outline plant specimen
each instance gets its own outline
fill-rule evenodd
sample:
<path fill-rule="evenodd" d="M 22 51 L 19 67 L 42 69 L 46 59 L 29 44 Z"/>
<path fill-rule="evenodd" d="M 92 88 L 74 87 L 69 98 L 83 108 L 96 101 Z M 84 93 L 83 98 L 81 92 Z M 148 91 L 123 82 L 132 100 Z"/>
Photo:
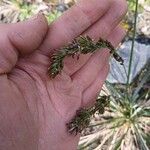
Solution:
<path fill-rule="evenodd" d="M 81 36 L 73 40 L 73 42 L 66 46 L 62 48 L 56 53 L 51 57 L 51 65 L 48 69 L 48 71 L 49 75 L 53 78 L 57 76 L 61 71 L 63 68 L 63 61 L 65 57 L 70 56 L 71 56 L 74 58 L 75 54 L 79 60 L 79 54 L 84 54 L 93 53 L 103 48 L 107 48 L 111 51 L 110 52 L 116 61 L 120 62 L 121 65 L 123 65 L 123 60 L 117 53 L 115 49 L 112 45 L 111 43 L 106 40 L 104 40 L 101 38 L 96 42 L 88 36 Z"/>
<path fill-rule="evenodd" d="M 106 40 L 101 39 L 101 38 L 96 42 L 93 40 L 88 36 L 81 36 L 73 40 L 73 42 L 66 46 L 62 48 L 51 57 L 51 64 L 49 68 L 48 67 L 48 72 L 51 77 L 54 78 L 59 74 L 60 74 L 62 69 L 63 69 L 63 61 L 65 57 L 70 56 L 71 56 L 74 58 L 76 55 L 78 60 L 79 59 L 79 55 L 82 54 L 84 54 L 93 53 L 102 48 L 107 48 L 111 51 L 110 52 L 116 61 L 120 62 L 121 65 L 123 65 L 123 59 L 116 53 L 115 49 L 112 45 L 111 43 Z M 101 96 L 101 97 L 97 99 L 95 104 L 93 107 L 89 108 L 81 108 L 78 110 L 77 111 L 75 116 L 70 122 L 66 124 L 68 132 L 72 134 L 75 132 L 76 135 L 78 131 L 79 132 L 80 132 L 89 125 L 90 121 L 90 117 L 96 113 L 96 112 L 103 113 L 104 111 L 104 107 L 107 106 L 108 102 L 109 96 Z"/>
<path fill-rule="evenodd" d="M 72 134 L 73 133 L 75 133 L 75 135 L 79 132 L 81 133 L 83 129 L 87 128 L 90 122 L 90 120 L 91 116 L 92 116 L 97 112 L 99 114 L 100 114 L 104 113 L 105 109 L 105 107 L 107 107 L 109 103 L 109 96 L 107 96 L 103 95 L 105 96 L 100 96 L 96 101 L 95 105 L 89 108 L 82 108 L 76 111 L 76 114 L 74 118 L 68 123 L 67 124 L 67 128 L 68 132 Z"/>

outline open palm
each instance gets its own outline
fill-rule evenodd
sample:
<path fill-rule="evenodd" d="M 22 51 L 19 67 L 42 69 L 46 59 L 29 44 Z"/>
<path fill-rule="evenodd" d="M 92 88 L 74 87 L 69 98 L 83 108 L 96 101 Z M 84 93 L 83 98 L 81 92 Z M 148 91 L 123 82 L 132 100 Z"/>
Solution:
<path fill-rule="evenodd" d="M 47 73 L 47 69 L 50 64 L 50 56 L 59 48 L 72 40 L 81 34 L 85 34 L 88 35 L 96 40 L 100 37 L 107 39 L 115 46 L 121 41 L 125 33 L 123 29 L 118 25 L 126 11 L 126 3 L 122 0 L 93 0 L 93 3 L 89 0 L 82 0 L 67 11 L 57 20 L 48 27 L 46 20 L 42 14 L 40 14 L 28 21 L 15 24 L 0 25 L 0 107 L 0 144 L 1 150 L 67 150 L 72 150 L 76 149 L 79 138 L 79 135 L 76 136 L 68 134 L 65 125 L 75 114 L 76 110 L 81 107 L 93 104 L 107 76 L 109 68 L 108 62 L 109 54 L 108 50 L 104 49 L 91 55 L 81 55 L 79 60 L 71 58 L 66 58 L 64 68 L 61 74 L 54 79 L 50 78 Z"/>

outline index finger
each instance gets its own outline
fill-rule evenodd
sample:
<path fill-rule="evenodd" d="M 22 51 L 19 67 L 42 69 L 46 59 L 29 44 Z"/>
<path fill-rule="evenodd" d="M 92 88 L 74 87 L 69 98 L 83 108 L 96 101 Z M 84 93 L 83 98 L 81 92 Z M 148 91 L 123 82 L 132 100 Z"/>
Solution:
<path fill-rule="evenodd" d="M 83 32 L 98 20 L 105 14 L 111 5 L 111 0 L 81 0 L 71 8 L 68 10 L 59 18 L 49 26 L 49 30 L 45 39 L 45 40 L 39 49 L 46 54 L 50 54 L 50 51 L 51 53 L 53 49 L 56 49 L 62 46 L 66 43 L 72 40 Z"/>

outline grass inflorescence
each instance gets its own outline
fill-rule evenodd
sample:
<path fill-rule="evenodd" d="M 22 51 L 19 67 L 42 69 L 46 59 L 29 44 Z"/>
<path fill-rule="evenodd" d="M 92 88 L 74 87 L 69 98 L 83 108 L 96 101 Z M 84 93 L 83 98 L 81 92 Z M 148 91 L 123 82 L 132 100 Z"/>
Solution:
<path fill-rule="evenodd" d="M 76 114 L 74 118 L 68 123 L 67 124 L 67 128 L 69 132 L 70 133 L 72 134 L 73 133 L 77 134 L 79 131 L 80 133 L 86 128 L 87 128 L 90 122 L 90 120 L 91 116 L 92 116 L 97 112 L 99 114 L 103 114 L 105 110 L 105 106 L 106 108 L 109 104 L 109 96 L 102 96 L 100 97 L 99 97 L 96 101 L 95 105 L 89 108 L 82 108 L 76 111 Z"/>
<path fill-rule="evenodd" d="M 76 55 L 78 59 L 80 54 L 84 54 L 93 53 L 103 48 L 106 48 L 110 50 L 110 52 L 116 61 L 120 62 L 121 66 L 123 64 L 123 60 L 118 54 L 115 49 L 110 42 L 101 38 L 99 38 L 99 40 L 97 42 L 92 39 L 88 36 L 81 36 L 73 40 L 73 42 L 66 46 L 65 46 L 55 53 L 51 58 L 51 65 L 48 70 L 49 75 L 53 78 L 54 78 L 60 73 L 63 68 L 63 62 L 64 58 L 68 56 L 72 56 L 74 58 L 75 54 Z"/>

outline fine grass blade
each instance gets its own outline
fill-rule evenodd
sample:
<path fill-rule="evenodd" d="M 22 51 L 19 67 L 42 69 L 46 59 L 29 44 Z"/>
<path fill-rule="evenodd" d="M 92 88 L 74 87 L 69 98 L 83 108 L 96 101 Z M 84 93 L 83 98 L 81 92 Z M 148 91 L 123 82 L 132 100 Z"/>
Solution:
<path fill-rule="evenodd" d="M 138 85 L 138 86 L 134 92 L 132 97 L 134 102 L 136 102 L 137 99 L 138 101 L 138 96 L 137 96 L 139 92 L 143 87 L 143 86 L 147 81 L 150 77 L 150 59 L 148 62 L 148 66 L 145 68 L 147 68 L 143 76 L 141 81 Z"/>
<path fill-rule="evenodd" d="M 139 128 L 135 125 L 134 124 L 134 128 L 136 132 L 135 132 L 137 139 L 140 150 L 149 150 L 148 145 L 147 147 L 146 141 L 145 141 Z"/>

